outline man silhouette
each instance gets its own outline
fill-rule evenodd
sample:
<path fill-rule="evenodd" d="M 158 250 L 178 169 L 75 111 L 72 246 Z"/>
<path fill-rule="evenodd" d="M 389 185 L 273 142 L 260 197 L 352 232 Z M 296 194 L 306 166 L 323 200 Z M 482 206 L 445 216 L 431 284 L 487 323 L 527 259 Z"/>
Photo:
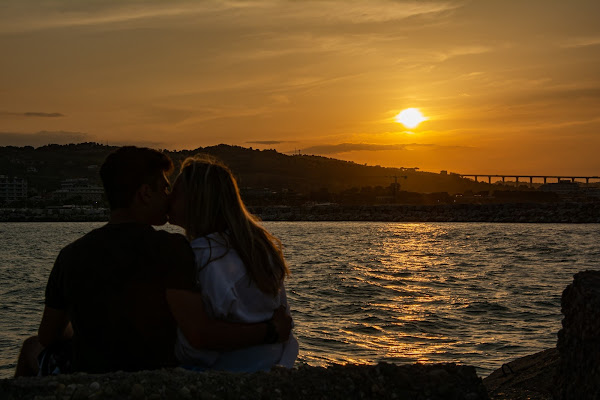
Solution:
<path fill-rule="evenodd" d="M 62 370 L 102 373 L 117 370 L 132 371 L 152 369 L 176 365 L 173 349 L 178 326 L 191 344 L 198 348 L 232 349 L 270 342 L 286 340 L 291 329 L 291 320 L 283 310 L 277 310 L 272 320 L 254 324 L 234 324 L 209 319 L 204 310 L 201 294 L 195 290 L 194 255 L 186 239 L 181 235 L 153 229 L 152 225 L 163 225 L 167 220 L 169 183 L 167 177 L 173 167 L 171 160 L 164 154 L 155 150 L 130 146 L 120 148 L 106 158 L 100 172 L 111 213 L 108 224 L 90 232 L 61 250 L 52 269 L 45 291 L 45 306 L 37 335 L 24 341 L 14 376 L 36 375 L 38 371 L 38 355 L 42 353 L 46 367 L 49 359 L 55 358 Z"/>

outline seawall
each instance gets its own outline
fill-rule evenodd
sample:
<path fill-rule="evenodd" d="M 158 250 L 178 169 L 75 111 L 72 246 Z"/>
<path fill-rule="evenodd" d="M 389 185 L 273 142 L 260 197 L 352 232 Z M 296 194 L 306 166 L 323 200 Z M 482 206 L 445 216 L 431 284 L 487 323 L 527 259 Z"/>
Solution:
<path fill-rule="evenodd" d="M 51 377 L 9 379 L 0 381 L 0 398 L 5 399 L 34 399 L 43 400 L 70 399 L 74 400 L 93 399 L 145 399 L 149 400 L 170 399 L 341 399 L 398 399 L 425 400 L 460 399 L 471 400 L 488 399 L 487 391 L 480 378 L 476 376 L 475 368 L 451 364 L 415 365 L 395 365 L 382 363 L 377 365 L 357 365 L 333 366 L 326 368 L 304 366 L 290 370 L 283 369 L 249 374 L 240 374 L 220 372 L 193 372 L 181 369 L 164 370 L 129 373 L 120 372 L 100 375 L 77 374 Z"/>
<path fill-rule="evenodd" d="M 594 203 L 533 203 L 467 204 L 419 205 L 387 205 L 371 206 L 323 205 L 296 207 L 254 207 L 250 209 L 266 221 L 371 221 L 394 222 L 485 222 L 508 223 L 600 223 L 600 202 Z"/>
<path fill-rule="evenodd" d="M 507 223 L 600 223 L 600 201 L 590 203 L 521 203 L 410 205 L 341 205 L 334 204 L 305 206 L 259 206 L 249 207 L 250 211 L 257 215 L 264 221 L 370 221 L 393 222 L 484 222 Z M 15 209 L 5 208 L 0 210 L 0 222 L 103 222 L 108 220 L 109 214 L 108 209 L 83 209 L 79 208 L 51 210 L 29 209 Z"/>

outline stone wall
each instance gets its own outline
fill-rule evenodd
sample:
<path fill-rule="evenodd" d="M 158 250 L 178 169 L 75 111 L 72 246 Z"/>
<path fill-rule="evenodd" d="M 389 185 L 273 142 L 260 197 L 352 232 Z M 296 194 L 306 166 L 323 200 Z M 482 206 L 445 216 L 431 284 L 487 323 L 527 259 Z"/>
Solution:
<path fill-rule="evenodd" d="M 357 365 L 333 366 L 326 368 L 303 366 L 289 370 L 284 369 L 248 374 L 217 372 L 193 372 L 181 369 L 146 371 L 131 373 L 120 372 L 101 375 L 78 374 L 39 378 L 24 378 L 0 380 L 0 399 L 29 399 L 48 400 L 121 399 L 125 400 L 198 399 L 208 400 L 225 399 L 312 399 L 377 399 L 444 400 L 449 399 L 484 400 L 489 398 L 481 379 L 476 374 L 474 367 L 450 364 L 408 365 L 395 365 L 382 363 L 377 365 Z"/>

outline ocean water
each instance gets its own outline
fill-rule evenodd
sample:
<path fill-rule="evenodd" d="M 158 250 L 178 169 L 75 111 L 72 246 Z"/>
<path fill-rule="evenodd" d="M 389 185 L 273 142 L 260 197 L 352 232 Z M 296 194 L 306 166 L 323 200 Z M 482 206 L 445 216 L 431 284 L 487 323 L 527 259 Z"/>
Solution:
<path fill-rule="evenodd" d="M 453 362 L 476 366 L 479 376 L 486 376 L 506 362 L 556 345 L 556 334 L 561 325 L 560 297 L 563 290 L 577 271 L 600 268 L 600 224 L 392 223 L 356 222 L 264 222 L 265 226 L 284 242 L 284 251 L 292 273 L 286 284 L 300 346 L 299 363 L 324 366 L 333 363 L 375 363 L 379 361 L 398 363 Z M 36 332 L 42 311 L 45 284 L 55 258 L 61 248 L 102 223 L 0 223 L 0 378 L 10 377 L 13 372 L 21 342 Z M 167 225 L 166 230 L 179 232 L 178 228 Z"/>

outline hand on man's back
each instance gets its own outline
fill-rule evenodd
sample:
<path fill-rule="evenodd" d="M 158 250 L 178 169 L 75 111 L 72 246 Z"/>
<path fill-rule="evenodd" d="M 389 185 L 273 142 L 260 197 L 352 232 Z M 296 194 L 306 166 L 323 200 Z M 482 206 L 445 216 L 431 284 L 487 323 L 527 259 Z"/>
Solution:
<path fill-rule="evenodd" d="M 282 305 L 277 309 L 275 311 L 272 318 L 273 323 L 277 331 L 278 337 L 278 342 L 284 342 L 288 340 L 293 326 L 293 321 L 286 307 Z"/>

